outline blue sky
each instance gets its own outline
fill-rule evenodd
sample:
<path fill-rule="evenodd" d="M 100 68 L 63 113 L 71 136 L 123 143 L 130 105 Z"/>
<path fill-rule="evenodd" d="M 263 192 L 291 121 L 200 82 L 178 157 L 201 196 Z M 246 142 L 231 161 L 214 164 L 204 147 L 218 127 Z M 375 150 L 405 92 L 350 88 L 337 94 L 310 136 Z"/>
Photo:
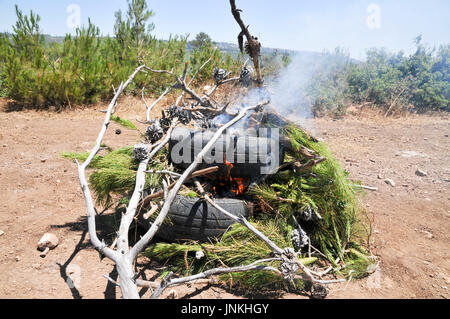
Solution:
<path fill-rule="evenodd" d="M 338 46 L 346 48 L 354 58 L 363 59 L 366 49 L 373 47 L 384 47 L 391 51 L 403 50 L 408 53 L 412 52 L 414 46 L 412 41 L 417 35 L 422 34 L 424 43 L 434 46 L 450 42 L 450 0 L 323 0 L 319 1 L 307 0 L 236 0 L 238 7 L 244 10 L 242 16 L 252 32 L 259 37 L 264 46 L 298 50 L 316 51 L 331 50 Z M 192 39 L 198 32 L 205 31 L 216 41 L 235 42 L 240 29 L 232 18 L 228 0 L 148 0 L 149 7 L 156 13 L 152 20 L 156 26 L 154 33 L 160 38 L 168 38 L 170 34 L 190 34 Z M 38 1 L 22 0 L 0 0 L 0 31 L 11 31 L 15 22 L 14 3 L 18 5 L 27 15 L 31 9 L 40 15 L 43 32 L 54 35 L 62 35 L 75 32 L 66 24 L 70 14 L 66 10 L 71 3 L 80 7 L 81 24 L 86 24 L 88 16 L 98 26 L 104 35 L 113 33 L 114 12 L 120 9 L 126 12 L 127 4 L 126 0 L 42 0 Z"/>

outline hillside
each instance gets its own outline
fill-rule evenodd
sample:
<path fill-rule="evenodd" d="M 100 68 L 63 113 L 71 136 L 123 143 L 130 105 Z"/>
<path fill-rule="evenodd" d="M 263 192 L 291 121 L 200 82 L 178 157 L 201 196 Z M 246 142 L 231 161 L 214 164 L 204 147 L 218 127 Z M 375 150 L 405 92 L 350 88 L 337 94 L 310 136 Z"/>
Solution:
<path fill-rule="evenodd" d="M 303 56 L 306 58 L 320 58 L 324 53 L 309 51 L 300 51 L 285 49 L 276 48 L 262 47 L 261 53 L 264 55 L 272 55 L 276 53 L 283 55 L 298 55 Z M 237 44 L 230 43 L 226 42 L 213 42 L 219 49 L 223 53 L 231 54 L 235 58 L 239 53 L 239 49 Z M 43 34 L 46 44 L 53 43 L 63 43 L 65 36 L 56 36 L 47 34 Z M 187 51 L 191 51 L 193 50 L 192 46 L 188 42 L 187 47 Z M 5 33 L 10 36 L 12 34 Z"/>

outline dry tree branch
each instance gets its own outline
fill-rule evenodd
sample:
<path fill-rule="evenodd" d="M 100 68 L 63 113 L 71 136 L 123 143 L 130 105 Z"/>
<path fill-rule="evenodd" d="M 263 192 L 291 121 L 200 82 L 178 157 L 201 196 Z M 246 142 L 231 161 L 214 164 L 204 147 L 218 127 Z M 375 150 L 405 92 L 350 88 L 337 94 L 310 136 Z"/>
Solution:
<path fill-rule="evenodd" d="M 170 87 L 173 88 L 180 89 L 182 90 L 190 95 L 192 99 L 196 100 L 200 105 L 207 107 L 212 107 L 211 103 L 207 100 L 202 99 L 199 95 L 188 86 L 185 81 L 185 71 L 184 72 L 180 79 L 180 77 L 173 73 L 173 69 L 172 71 L 162 70 L 155 70 L 149 67 L 145 66 L 145 69 L 152 72 L 157 73 L 165 73 L 171 75 L 175 78 L 176 83 Z M 185 64 L 185 69 L 186 71 L 187 65 L 187 64 Z"/>
<path fill-rule="evenodd" d="M 117 241 L 118 250 L 116 251 L 106 246 L 105 242 L 99 239 L 96 232 L 95 209 L 89 187 L 86 178 L 85 170 L 89 165 L 100 149 L 103 138 L 109 125 L 111 116 L 116 106 L 118 98 L 124 90 L 134 78 L 146 66 L 140 66 L 132 74 L 125 83 L 121 83 L 107 109 L 104 122 L 98 136 L 94 147 L 85 162 L 80 165 L 77 160 L 78 174 L 81 188 L 84 196 L 87 209 L 88 229 L 91 242 L 96 249 L 103 255 L 114 261 L 118 272 L 121 279 L 119 284 L 124 298 L 140 298 L 133 280 L 132 259 L 127 258 L 128 231 L 127 226 L 129 222 L 129 217 L 134 212 L 133 204 L 138 202 L 141 193 L 145 182 L 145 171 L 148 160 L 140 160 L 139 167 L 136 178 L 136 186 L 132 198 L 132 203 L 128 206 L 127 211 L 122 219 Z"/>
<path fill-rule="evenodd" d="M 198 69 L 190 80 L 188 84 L 189 87 L 195 79 L 196 77 L 200 72 L 212 59 L 212 57 L 211 57 L 206 61 L 205 62 L 199 69 Z M 214 49 L 213 53 L 213 55 L 216 50 L 217 49 Z"/>
<path fill-rule="evenodd" d="M 165 174 L 170 175 L 177 178 L 181 176 L 181 174 L 167 170 L 155 170 L 151 169 L 146 171 L 145 172 L 145 173 L 152 174 Z"/>
<path fill-rule="evenodd" d="M 212 89 L 203 96 L 202 99 L 205 99 L 210 98 L 211 95 L 215 92 L 218 87 L 224 84 L 235 81 L 239 81 L 240 79 L 240 77 L 233 77 L 219 82 L 214 85 Z"/>
<path fill-rule="evenodd" d="M 193 178 L 213 173 L 218 171 L 219 167 L 217 166 L 213 166 L 215 167 L 204 168 L 206 169 L 199 170 L 190 175 L 185 181 L 186 182 Z M 144 198 L 141 202 L 139 206 L 139 211 L 142 207 L 142 206 L 148 203 L 152 200 L 156 198 L 162 197 L 164 195 L 164 191 L 162 190 L 155 193 L 149 195 Z M 173 182 L 175 183 L 171 183 L 168 187 L 168 190 L 172 190 L 176 184 L 176 182 Z M 176 177 L 181 178 L 182 174 L 173 173 L 179 175 Z M 146 171 L 146 173 L 152 173 L 152 171 Z"/>
<path fill-rule="evenodd" d="M 84 196 L 87 210 L 88 228 L 91 242 L 98 251 L 113 261 L 118 261 L 118 254 L 113 250 L 107 247 L 105 243 L 99 239 L 96 232 L 95 213 L 95 209 L 92 197 L 86 178 L 85 170 L 89 165 L 100 149 L 103 138 L 109 125 L 111 116 L 120 95 L 134 78 L 145 66 L 141 66 L 136 69 L 125 83 L 121 83 L 107 109 L 103 125 L 97 138 L 95 144 L 88 157 L 83 164 L 79 164 L 77 160 L 78 173 L 80 185 Z"/>
<path fill-rule="evenodd" d="M 145 101 L 143 93 L 142 94 L 142 98 L 146 107 L 146 120 L 148 124 L 151 120 L 151 117 L 150 117 L 152 109 L 173 89 L 173 85 L 169 87 L 150 105 L 149 107 Z"/>
<path fill-rule="evenodd" d="M 195 73 L 187 85 L 187 87 L 189 87 L 195 79 L 196 77 L 199 73 L 212 59 L 212 57 L 210 57 Z M 184 90 L 181 95 L 178 98 L 175 104 L 176 105 L 178 106 L 181 100 L 184 96 L 186 92 Z"/>
<path fill-rule="evenodd" d="M 259 60 L 261 48 L 261 45 L 257 38 L 253 37 L 250 33 L 247 26 L 243 22 L 240 15 L 241 10 L 236 7 L 235 0 L 230 0 L 231 10 L 232 14 L 236 21 L 239 25 L 241 29 L 241 32 L 239 36 L 239 41 L 240 43 L 244 34 L 248 44 L 247 49 L 248 47 L 248 53 L 252 59 L 255 69 L 257 76 L 256 82 L 260 88 L 263 83 L 263 79 Z M 240 45 L 240 46 L 242 50 L 242 46 Z"/>
<path fill-rule="evenodd" d="M 100 149 L 101 143 L 109 124 L 112 113 L 117 103 L 118 97 L 139 72 L 148 67 L 144 65 L 137 68 L 125 83 L 122 83 L 118 89 L 106 112 L 104 123 L 98 136 L 94 147 L 85 162 L 81 166 L 77 161 L 80 184 L 84 195 L 87 208 L 88 226 L 91 241 L 95 248 L 102 254 L 114 261 L 120 278 L 120 287 L 124 298 L 139 298 L 137 287 L 135 283 L 135 276 L 132 265 L 136 257 L 130 255 L 128 237 L 130 225 L 133 221 L 143 190 L 145 183 L 145 173 L 149 160 L 166 145 L 170 139 L 170 134 L 173 128 L 176 124 L 176 120 L 174 120 L 164 140 L 154 147 L 150 154 L 150 147 L 146 145 L 139 145 L 143 148 L 147 148 L 147 156 L 140 160 L 136 176 L 136 182 L 134 190 L 126 210 L 122 217 L 118 233 L 117 244 L 117 251 L 107 247 L 105 243 L 99 239 L 96 233 L 95 214 L 95 209 L 85 174 L 85 170 L 91 162 Z"/>
<path fill-rule="evenodd" d="M 248 265 L 225 268 L 216 268 L 212 269 L 190 276 L 181 278 L 171 279 L 166 277 L 165 280 L 162 280 L 158 288 L 154 292 L 151 297 L 151 299 L 157 299 L 162 293 L 165 289 L 171 287 L 185 284 L 189 282 L 196 281 L 200 279 L 204 279 L 215 275 L 231 273 L 238 272 L 242 272 L 254 270 L 262 270 L 271 271 L 281 276 L 283 275 L 279 270 L 273 267 L 261 265 L 263 263 L 272 262 L 270 261 L 282 260 L 279 258 L 269 258 L 267 259 L 259 260 L 252 263 Z M 145 284 L 145 282 L 141 281 L 140 284 Z"/>

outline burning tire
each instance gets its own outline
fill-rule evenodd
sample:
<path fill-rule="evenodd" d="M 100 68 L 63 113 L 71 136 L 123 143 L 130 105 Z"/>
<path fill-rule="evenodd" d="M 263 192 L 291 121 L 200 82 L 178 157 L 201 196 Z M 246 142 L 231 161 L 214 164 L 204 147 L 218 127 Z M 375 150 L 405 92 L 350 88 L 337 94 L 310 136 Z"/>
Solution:
<path fill-rule="evenodd" d="M 193 198 L 177 195 L 171 206 L 170 210 L 167 217 L 169 221 L 161 226 L 156 235 L 162 239 L 169 241 L 184 240 L 194 240 L 205 241 L 222 236 L 225 232 L 234 222 L 233 220 L 223 214 L 206 201 L 199 198 Z M 243 200 L 228 198 L 215 199 L 215 202 L 224 209 L 236 216 L 241 216 L 248 217 L 251 209 Z M 150 226 L 148 222 L 141 219 L 139 224 Z"/>

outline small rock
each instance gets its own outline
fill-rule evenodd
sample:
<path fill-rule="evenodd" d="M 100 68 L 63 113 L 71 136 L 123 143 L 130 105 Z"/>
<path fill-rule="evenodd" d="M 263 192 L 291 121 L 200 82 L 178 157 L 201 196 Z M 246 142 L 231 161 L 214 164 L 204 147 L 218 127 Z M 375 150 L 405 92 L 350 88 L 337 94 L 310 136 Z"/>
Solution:
<path fill-rule="evenodd" d="M 39 241 L 38 244 L 38 249 L 43 252 L 40 257 L 45 257 L 46 253 L 51 249 L 54 249 L 59 243 L 59 239 L 54 234 L 50 233 L 45 233 Z"/>
<path fill-rule="evenodd" d="M 3 144 L 3 147 L 7 147 L 7 144 Z"/>
<path fill-rule="evenodd" d="M 424 231 L 424 233 L 428 239 L 432 239 L 433 238 L 433 234 L 427 231 Z"/>
<path fill-rule="evenodd" d="M 45 163 L 47 159 L 43 158 L 41 158 L 41 162 L 44 163 Z"/>
<path fill-rule="evenodd" d="M 119 129 L 117 129 L 115 132 L 116 135 L 119 135 L 123 132 Z"/>
<path fill-rule="evenodd" d="M 16 262 L 19 262 L 20 261 L 20 257 L 18 256 L 16 256 L 15 259 Z"/>
<path fill-rule="evenodd" d="M 56 183 L 60 184 L 58 183 L 62 182 L 58 179 L 57 181 L 56 179 Z"/>
<path fill-rule="evenodd" d="M 382 178 L 383 180 L 383 177 L 380 173 L 379 175 L 378 173 L 377 178 L 381 180 Z"/>
<path fill-rule="evenodd" d="M 392 179 L 386 178 L 384 181 L 385 183 L 393 187 L 395 187 L 396 184 L 395 183 Z"/>
<path fill-rule="evenodd" d="M 415 173 L 417 175 L 422 177 L 427 176 L 427 173 L 425 171 L 418 169 L 417 169 Z"/>
<path fill-rule="evenodd" d="M 2 230 L 0 230 L 0 236 L 4 235 L 4 231 Z"/>

